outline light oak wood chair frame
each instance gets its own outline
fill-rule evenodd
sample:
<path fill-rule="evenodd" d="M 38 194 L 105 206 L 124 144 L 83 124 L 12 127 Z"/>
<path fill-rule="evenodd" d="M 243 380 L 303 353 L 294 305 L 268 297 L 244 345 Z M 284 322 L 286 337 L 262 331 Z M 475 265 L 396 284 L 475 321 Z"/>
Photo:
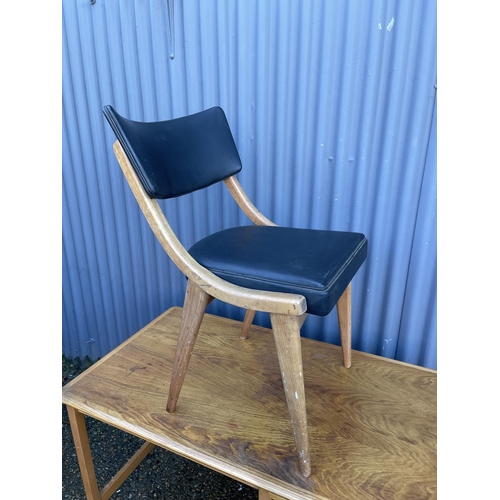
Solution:
<path fill-rule="evenodd" d="M 306 478 L 310 475 L 311 469 L 300 336 L 300 329 L 307 316 L 307 304 L 304 296 L 296 294 L 262 291 L 241 287 L 223 280 L 201 265 L 192 257 L 175 235 L 156 199 L 150 199 L 121 145 L 117 140 L 113 146 L 114 153 L 140 207 L 160 244 L 175 264 L 188 279 L 176 353 L 167 404 L 167 412 L 174 412 L 198 333 L 207 305 L 215 298 L 246 310 L 240 338 L 246 338 L 256 311 L 268 312 L 270 316 L 284 388 L 298 454 L 300 471 Z M 351 364 L 351 284 L 349 284 L 338 301 L 337 306 L 344 366 L 348 368 Z M 255 225 L 277 226 L 257 210 L 234 175 L 223 181 L 238 205 Z"/>

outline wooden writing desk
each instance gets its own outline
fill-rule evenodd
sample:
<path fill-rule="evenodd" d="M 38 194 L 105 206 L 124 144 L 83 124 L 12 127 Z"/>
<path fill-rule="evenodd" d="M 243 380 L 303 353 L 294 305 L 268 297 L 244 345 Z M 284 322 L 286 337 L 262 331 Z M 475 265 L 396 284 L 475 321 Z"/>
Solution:
<path fill-rule="evenodd" d="M 291 428 L 272 331 L 253 325 L 247 340 L 240 340 L 241 323 L 211 315 L 205 315 L 175 413 L 170 415 L 165 409 L 182 308 L 175 307 L 167 311 L 63 388 L 63 402 L 67 405 L 86 493 L 89 500 L 108 499 L 153 447 L 157 445 L 258 489 L 260 500 L 355 499 L 436 499 L 436 372 L 375 356 L 353 351 L 351 369 L 343 368 L 341 347 L 302 338 L 302 348 L 312 466 L 312 475 L 306 479 L 299 473 Z M 84 414 L 144 439 L 145 444 L 113 479 L 100 492 L 96 480 L 84 420 Z"/>

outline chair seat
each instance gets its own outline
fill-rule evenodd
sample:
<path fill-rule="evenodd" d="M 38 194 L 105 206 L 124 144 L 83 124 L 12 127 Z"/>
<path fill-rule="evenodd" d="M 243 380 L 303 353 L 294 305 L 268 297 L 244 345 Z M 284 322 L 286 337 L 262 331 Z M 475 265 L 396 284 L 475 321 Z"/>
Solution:
<path fill-rule="evenodd" d="M 359 233 L 264 226 L 240 226 L 215 233 L 199 241 L 190 248 L 189 252 L 196 261 L 219 277 L 233 284 L 252 289 L 299 294 L 305 296 L 307 303 L 307 312 L 314 315 L 324 316 L 331 312 L 336 303 L 366 258 L 368 242 L 364 235 Z"/>

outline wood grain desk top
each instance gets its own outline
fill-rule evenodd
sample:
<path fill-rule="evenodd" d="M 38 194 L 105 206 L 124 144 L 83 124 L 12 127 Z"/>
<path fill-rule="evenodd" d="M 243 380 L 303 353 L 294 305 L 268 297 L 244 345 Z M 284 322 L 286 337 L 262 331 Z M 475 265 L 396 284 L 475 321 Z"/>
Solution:
<path fill-rule="evenodd" d="M 168 390 L 182 309 L 176 307 L 167 311 L 63 388 L 63 402 L 86 414 L 257 488 L 263 489 L 289 499 L 436 499 L 437 480 L 436 397 L 437 375 L 434 371 L 354 351 L 351 369 L 343 368 L 341 347 L 302 338 L 302 347 L 312 466 L 312 476 L 306 479 L 299 473 L 291 428 L 272 331 L 253 325 L 246 341 L 239 338 L 241 322 L 205 314 L 175 414 L 165 412 Z"/>

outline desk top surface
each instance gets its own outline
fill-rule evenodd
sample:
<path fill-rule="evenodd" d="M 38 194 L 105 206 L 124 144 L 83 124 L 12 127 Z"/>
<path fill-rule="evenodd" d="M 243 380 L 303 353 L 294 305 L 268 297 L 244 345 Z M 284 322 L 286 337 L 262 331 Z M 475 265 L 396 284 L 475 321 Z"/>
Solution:
<path fill-rule="evenodd" d="M 63 402 L 86 414 L 257 488 L 263 489 L 290 499 L 421 499 L 436 498 L 437 469 L 436 398 L 437 372 L 359 352 L 353 351 L 351 369 L 343 368 L 341 347 L 302 338 L 302 350 L 312 469 L 311 477 L 305 479 L 299 472 L 291 426 L 272 331 L 253 325 L 246 341 L 239 338 L 241 322 L 205 314 L 175 413 L 170 415 L 165 409 L 182 309 L 176 307 L 167 311 L 63 388 Z"/>

